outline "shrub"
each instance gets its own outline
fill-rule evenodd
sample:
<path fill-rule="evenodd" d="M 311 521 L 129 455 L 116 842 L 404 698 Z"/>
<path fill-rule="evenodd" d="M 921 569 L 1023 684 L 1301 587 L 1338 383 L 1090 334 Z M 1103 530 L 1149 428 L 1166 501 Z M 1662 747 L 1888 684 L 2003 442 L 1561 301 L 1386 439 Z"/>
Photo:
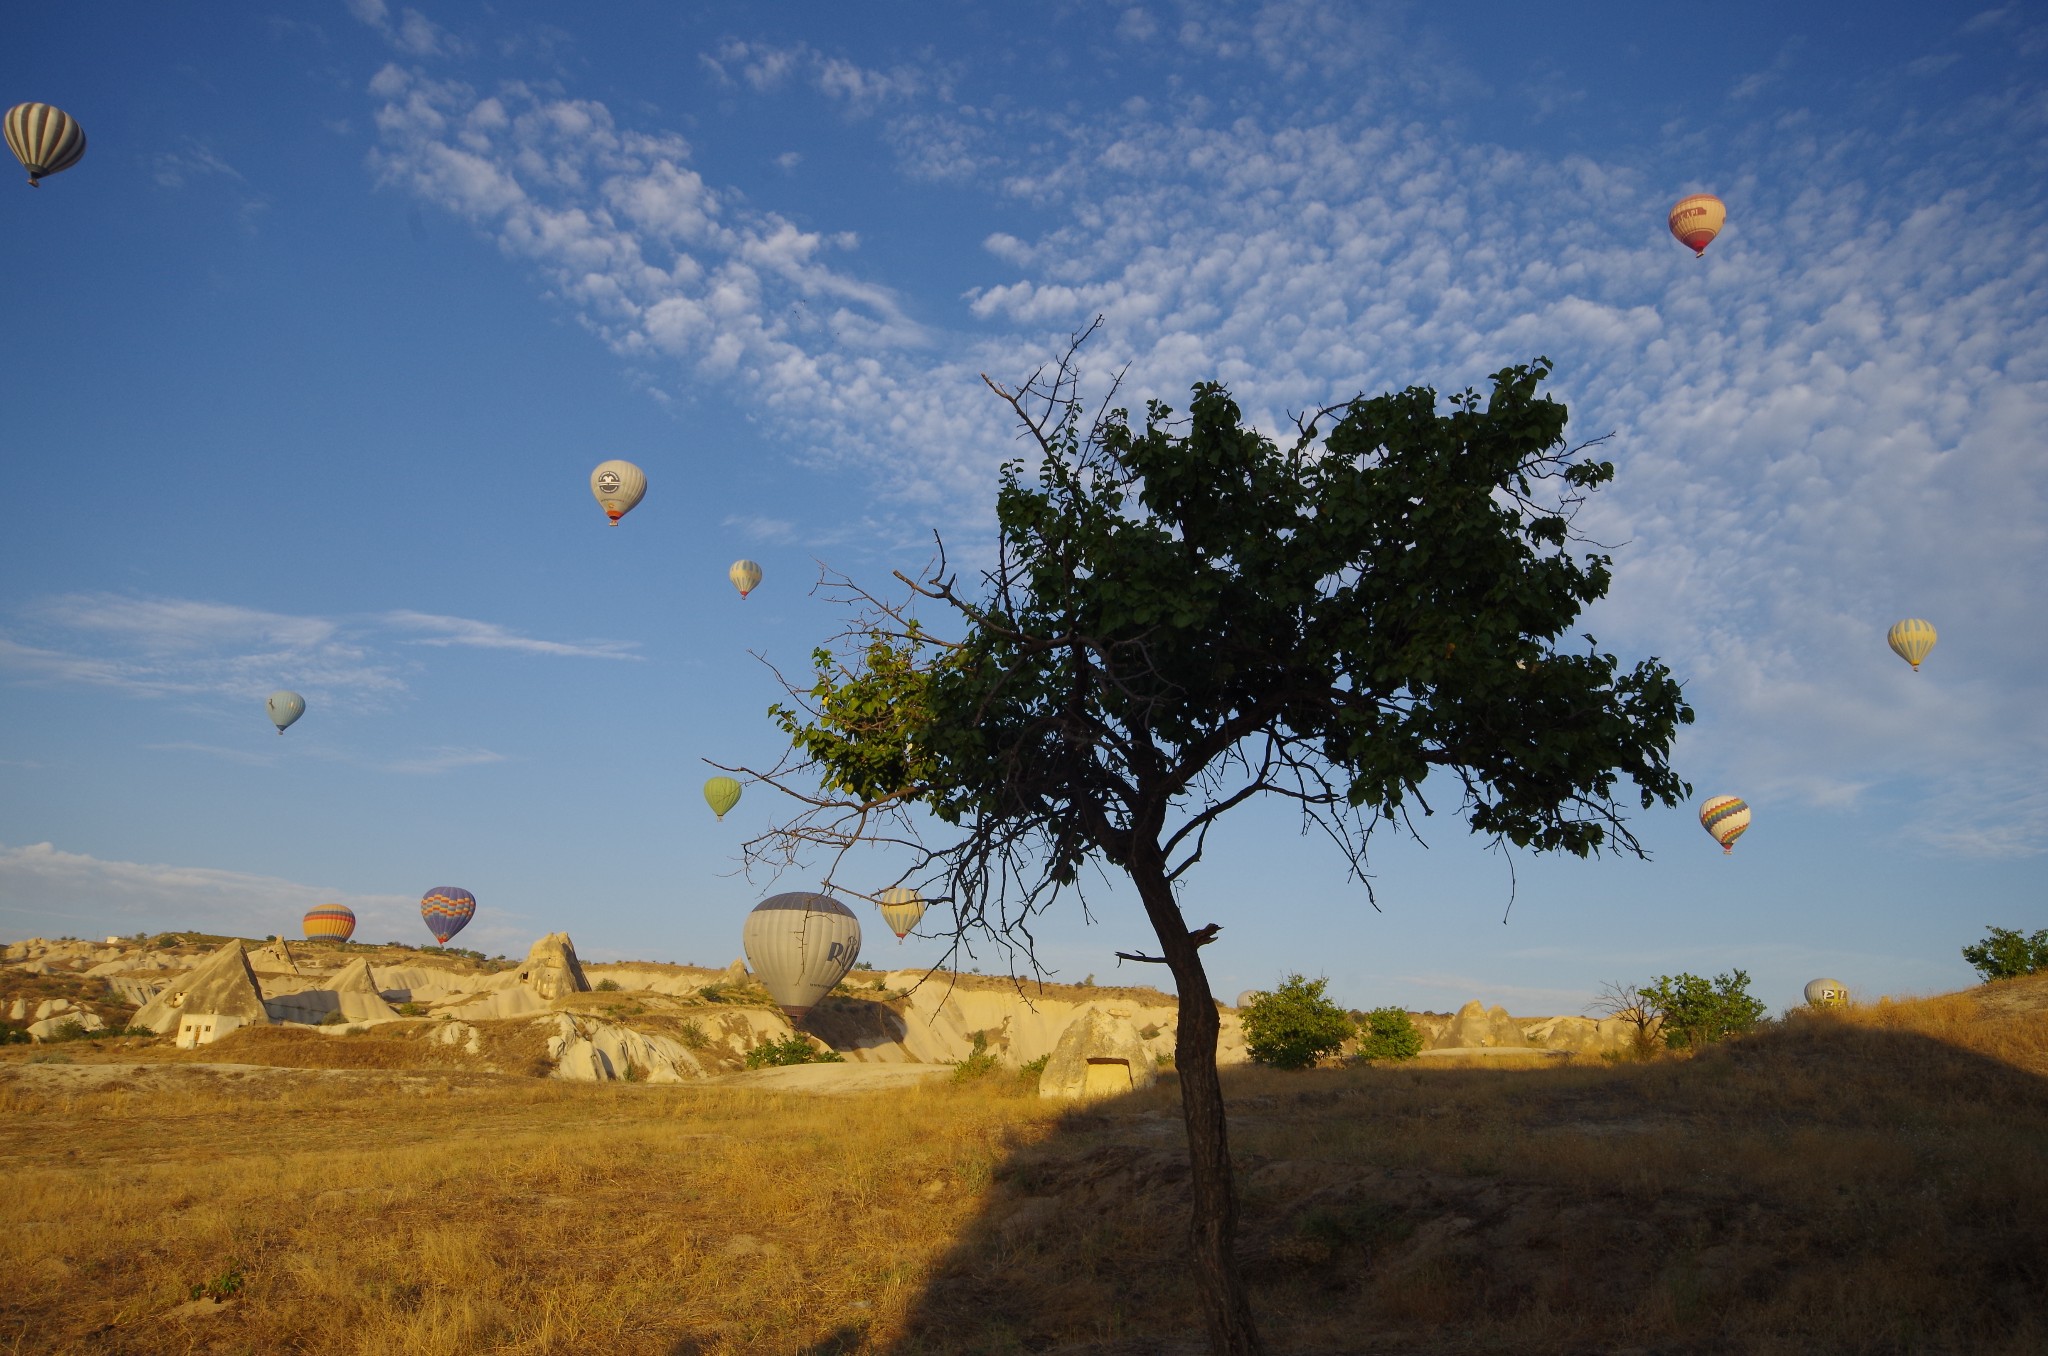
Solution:
<path fill-rule="evenodd" d="M 975 1031 L 972 1037 L 972 1049 L 966 1057 L 954 1063 L 953 1082 L 965 1082 L 980 1078 L 996 1071 L 1000 1066 L 1000 1060 L 996 1055 L 988 1051 L 986 1033 L 982 1031 Z"/>
<path fill-rule="evenodd" d="M 1298 973 L 1289 977 L 1274 991 L 1257 993 L 1241 1015 L 1248 1051 L 1254 1060 L 1277 1068 L 1294 1070 L 1312 1067 L 1323 1057 L 1337 1049 L 1356 1029 L 1344 1010 L 1324 996 L 1327 979 L 1310 981 Z"/>
<path fill-rule="evenodd" d="M 595 992 L 616 992 L 621 991 L 621 986 L 615 979 L 605 978 L 597 982 L 594 987 Z"/>
<path fill-rule="evenodd" d="M 1362 1060 L 1404 1060 L 1416 1057 L 1422 1049 L 1422 1037 L 1406 1011 L 1397 1007 L 1383 1007 L 1362 1014 L 1360 1022 L 1360 1041 L 1355 1056 Z"/>
<path fill-rule="evenodd" d="M 10 1024 L 0 1024 L 0 1045 L 32 1043 L 32 1039 L 24 1029 Z"/>
<path fill-rule="evenodd" d="M 318 1025 L 325 1026 L 336 1026 L 345 1024 L 347 1020 L 341 1012 L 337 1010 L 329 1012 L 322 1017 Z"/>
<path fill-rule="evenodd" d="M 400 1015 L 410 1017 L 420 1017 L 429 1014 L 426 1005 L 413 1001 L 406 1001 L 398 1006 L 397 1011 Z"/>
<path fill-rule="evenodd" d="M 683 1021 L 678 1028 L 678 1038 L 684 1047 L 692 1052 L 704 1050 L 710 1043 L 709 1037 L 700 1023 L 693 1019 Z"/>
<path fill-rule="evenodd" d="M 744 1065 L 749 1069 L 817 1063 L 845 1062 L 842 1055 L 828 1048 L 822 1049 L 815 1046 L 802 1033 L 793 1032 L 782 1040 L 764 1040 L 747 1052 Z"/>
<path fill-rule="evenodd" d="M 1717 976 L 1711 981 L 1689 973 L 1660 977 L 1640 992 L 1663 1015 L 1662 1032 L 1666 1045 L 1675 1048 L 1695 1048 L 1753 1030 L 1765 1015 L 1765 1005 L 1747 992 L 1748 974 L 1740 970 Z"/>
<path fill-rule="evenodd" d="M 1029 1086 L 1035 1088 L 1050 1059 L 1050 1052 L 1019 1066 L 1019 1079 Z"/>
<path fill-rule="evenodd" d="M 1990 927 L 1987 935 L 1976 944 L 1962 948 L 1962 957 L 1987 981 L 2024 976 L 2048 970 L 2048 929 L 2038 930 L 2029 936 L 2010 929 Z"/>

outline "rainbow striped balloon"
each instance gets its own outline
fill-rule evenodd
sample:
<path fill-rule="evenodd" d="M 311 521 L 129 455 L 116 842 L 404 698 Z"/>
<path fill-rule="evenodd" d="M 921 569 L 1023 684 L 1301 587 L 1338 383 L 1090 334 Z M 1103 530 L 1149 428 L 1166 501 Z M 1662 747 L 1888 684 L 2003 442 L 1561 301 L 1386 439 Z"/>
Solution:
<path fill-rule="evenodd" d="M 1732 796 L 1718 796 L 1708 799 L 1702 806 L 1699 813 L 1700 823 L 1721 845 L 1725 853 L 1731 853 L 1733 844 L 1749 827 L 1751 816 L 1750 809 L 1742 799 Z"/>
<path fill-rule="evenodd" d="M 475 896 L 462 887 L 434 887 L 422 899 L 421 914 L 429 929 L 442 945 L 464 928 L 474 915 L 476 904 Z"/>
<path fill-rule="evenodd" d="M 323 904 L 308 911 L 302 919 L 305 938 L 310 940 L 348 941 L 356 927 L 356 917 L 351 909 L 341 904 Z"/>

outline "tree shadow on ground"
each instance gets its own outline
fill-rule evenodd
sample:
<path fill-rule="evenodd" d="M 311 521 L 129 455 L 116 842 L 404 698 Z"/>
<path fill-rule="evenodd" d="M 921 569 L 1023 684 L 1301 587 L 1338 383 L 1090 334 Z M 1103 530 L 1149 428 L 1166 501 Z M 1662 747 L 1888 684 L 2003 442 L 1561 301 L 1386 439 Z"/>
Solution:
<path fill-rule="evenodd" d="M 1270 1352 L 1923 1352 L 2018 1353 L 2048 1350 L 2048 1078 L 1922 1034 L 1804 1018 L 1684 1059 L 1532 1069 L 1369 1067 L 1286 1074 L 1253 1068 L 1225 1072 L 1242 1214 L 1238 1248 Z M 1199 1305 L 1184 1258 L 1188 1169 L 1175 1087 L 1076 1106 L 1046 1138 L 1006 1154 L 976 1218 L 945 1257 L 892 1345 L 843 1349 L 925 1354 L 1051 1352 L 1066 1356 L 1171 1356 L 1204 1350 Z M 2048 1055 L 2048 1026 L 2027 1038 Z"/>

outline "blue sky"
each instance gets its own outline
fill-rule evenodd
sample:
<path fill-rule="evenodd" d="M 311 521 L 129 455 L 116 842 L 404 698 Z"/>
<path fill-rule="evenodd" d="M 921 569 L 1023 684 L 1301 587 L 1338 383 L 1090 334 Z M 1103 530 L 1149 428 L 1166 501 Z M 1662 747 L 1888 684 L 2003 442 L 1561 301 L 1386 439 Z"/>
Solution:
<path fill-rule="evenodd" d="M 702 804 L 703 760 L 772 762 L 773 662 L 798 671 L 835 616 L 808 592 L 820 563 L 870 581 L 923 563 L 935 528 L 964 556 L 986 549 L 995 468 L 1016 446 L 979 373 L 1017 381 L 1099 313 L 1091 370 L 1123 368 L 1132 404 L 1217 377 L 1270 429 L 1299 409 L 1418 382 L 1451 391 L 1545 353 L 1579 436 L 1609 433 L 1619 476 L 1585 524 L 1619 551 L 1614 594 L 1587 618 L 1606 649 L 1667 659 L 1700 714 L 1676 756 L 1699 795 L 1743 794 L 1757 823 L 1726 860 L 1683 808 L 1636 817 L 1653 862 L 1508 860 L 1445 823 L 1424 849 L 1382 838 L 1372 863 L 1381 913 L 1279 806 L 1241 810 L 1186 888 L 1190 922 L 1226 925 L 1209 963 L 1223 993 L 1307 970 L 1349 1002 L 1576 1011 L 1604 980 L 1745 966 L 1775 1006 L 1822 973 L 1870 994 L 1952 988 L 1983 925 L 2048 927 L 2047 505 L 2040 486 L 2048 412 L 2047 11 L 1884 4 L 1435 8 L 1309 4 L 996 7 L 391 5 L 139 7 L 88 29 L 47 6 L 12 21 L 0 93 L 66 107 L 92 140 L 77 169 L 3 193 L 6 421 L 0 447 L 0 934 L 289 929 L 313 902 L 350 902 L 368 939 L 423 940 L 418 895 L 461 883 L 482 902 L 463 943 L 504 952 L 566 927 L 587 955 L 726 962 L 748 906 L 780 883 L 736 875 L 738 842 L 779 815 L 762 787 L 720 824 Z M 1066 978 L 1116 975 L 1110 952 L 1145 940 L 1134 904 L 1108 889 L 1091 928 L 1071 909 L 1044 931 L 1043 957 Z M 648 470 L 648 500 L 613 531 L 586 491 L 590 466 L 617 455 Z M 1700 262 L 1667 236 L 1665 209 L 1692 190 L 1726 199 L 1730 224 Z M 1929 617 L 1942 642 L 1918 676 L 1884 649 L 1888 623 Z M 273 687 L 303 691 L 308 715 L 280 740 L 261 711 Z M 897 944 L 869 915 L 871 959 L 928 963 L 936 943 Z M 744 603 L 723 579 L 734 557 L 761 560 L 768 580 Z"/>

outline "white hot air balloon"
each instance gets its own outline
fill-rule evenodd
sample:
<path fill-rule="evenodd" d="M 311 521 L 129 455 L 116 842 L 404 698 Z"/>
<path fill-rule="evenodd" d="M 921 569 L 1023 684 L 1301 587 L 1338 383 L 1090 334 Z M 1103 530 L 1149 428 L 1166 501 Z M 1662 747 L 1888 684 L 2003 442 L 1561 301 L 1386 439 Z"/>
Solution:
<path fill-rule="evenodd" d="M 637 505 L 645 495 L 648 480 L 639 466 L 627 461 L 615 459 L 603 462 L 592 471 L 590 481 L 592 493 L 606 513 L 612 526 L 616 526 L 623 515 Z"/>
<path fill-rule="evenodd" d="M 1831 1007 L 1844 1006 L 1848 1001 L 1848 990 L 1839 980 L 1820 978 L 1809 982 L 1804 989 L 1804 998 L 1809 1005 L 1816 1007 Z"/>
<path fill-rule="evenodd" d="M 743 945 L 751 969 L 793 1024 L 801 1023 L 811 1008 L 842 980 L 859 955 L 861 927 L 848 906 L 826 895 L 796 891 L 770 897 L 751 910 L 743 929 Z"/>
<path fill-rule="evenodd" d="M 305 701 L 298 693 L 287 690 L 277 690 L 266 699 L 266 712 L 280 735 L 305 713 Z"/>

